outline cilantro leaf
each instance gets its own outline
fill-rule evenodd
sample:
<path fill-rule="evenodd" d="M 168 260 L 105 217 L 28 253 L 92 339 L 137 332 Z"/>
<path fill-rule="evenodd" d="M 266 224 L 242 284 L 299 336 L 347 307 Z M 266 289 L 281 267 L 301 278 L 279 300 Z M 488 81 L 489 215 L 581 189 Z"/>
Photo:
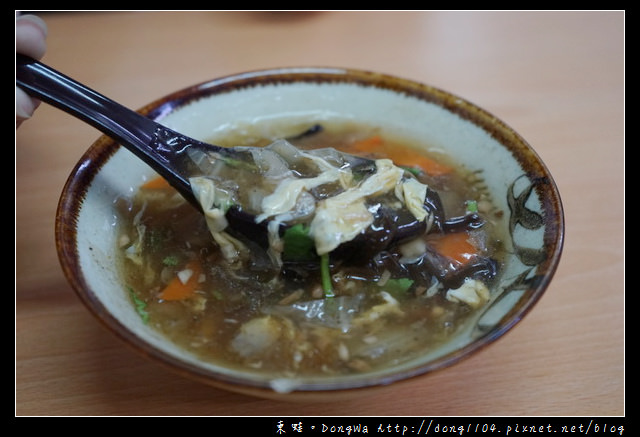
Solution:
<path fill-rule="evenodd" d="M 288 228 L 287 228 L 283 236 L 284 247 L 283 252 L 283 258 L 288 260 L 303 261 L 315 260 L 317 256 L 315 249 L 315 243 L 310 234 L 310 228 L 302 224 L 297 224 Z"/>

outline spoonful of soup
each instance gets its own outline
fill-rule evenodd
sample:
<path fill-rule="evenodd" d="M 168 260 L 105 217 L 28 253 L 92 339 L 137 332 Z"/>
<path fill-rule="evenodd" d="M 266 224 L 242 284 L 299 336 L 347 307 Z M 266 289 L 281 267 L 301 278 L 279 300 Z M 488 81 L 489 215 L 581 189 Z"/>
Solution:
<path fill-rule="evenodd" d="M 371 160 L 337 151 L 332 148 L 305 151 L 298 149 L 283 138 L 266 147 L 219 147 L 190 138 L 113 101 L 42 63 L 22 55 L 16 55 L 16 81 L 27 93 L 88 123 L 114 139 L 143 160 L 183 196 L 204 214 L 211 233 L 230 261 L 256 244 L 268 251 L 271 261 L 277 265 L 303 260 L 307 256 L 347 256 L 356 250 L 376 253 L 390 246 L 427 232 L 429 227 L 441 220 L 437 194 L 406 171 L 386 159 Z"/>

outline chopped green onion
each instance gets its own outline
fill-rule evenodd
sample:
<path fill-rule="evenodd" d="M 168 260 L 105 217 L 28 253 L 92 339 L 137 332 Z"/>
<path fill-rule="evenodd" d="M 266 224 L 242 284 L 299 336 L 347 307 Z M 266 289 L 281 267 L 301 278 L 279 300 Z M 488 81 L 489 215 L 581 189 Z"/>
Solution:
<path fill-rule="evenodd" d="M 238 159 L 227 156 L 222 156 L 218 159 L 220 159 L 228 166 L 235 168 L 243 169 L 248 170 L 256 170 L 256 165 L 243 160 Z"/>
<path fill-rule="evenodd" d="M 172 255 L 165 257 L 162 261 L 165 266 L 176 266 L 178 263 L 178 259 L 176 256 Z"/>
<path fill-rule="evenodd" d="M 406 278 L 399 278 L 395 279 L 390 279 L 381 287 L 386 291 L 396 298 L 402 297 L 410 289 L 414 282 L 412 279 Z"/>
<path fill-rule="evenodd" d="M 330 298 L 335 296 L 333 291 L 330 272 L 329 259 L 329 254 L 327 253 L 320 256 L 320 262 L 322 283 L 322 287 L 324 292 L 325 297 L 329 297 Z"/>
<path fill-rule="evenodd" d="M 467 213 L 474 213 L 478 212 L 478 208 L 477 201 L 473 200 L 468 200 L 470 201 L 466 201 L 466 209 Z"/>
<path fill-rule="evenodd" d="M 235 203 L 232 199 L 228 198 L 223 201 L 220 202 L 216 207 L 222 210 L 225 215 L 228 212 L 231 207 L 235 205 Z"/>
<path fill-rule="evenodd" d="M 418 167 L 404 166 L 399 166 L 403 169 L 407 171 L 417 177 L 418 176 L 422 175 L 424 173 L 422 169 Z"/>
<path fill-rule="evenodd" d="M 136 311 L 140 316 L 144 324 L 148 324 L 149 320 L 149 314 L 146 310 L 147 303 L 138 297 L 136 292 L 130 287 L 128 287 L 129 293 L 131 298 L 135 305 Z"/>

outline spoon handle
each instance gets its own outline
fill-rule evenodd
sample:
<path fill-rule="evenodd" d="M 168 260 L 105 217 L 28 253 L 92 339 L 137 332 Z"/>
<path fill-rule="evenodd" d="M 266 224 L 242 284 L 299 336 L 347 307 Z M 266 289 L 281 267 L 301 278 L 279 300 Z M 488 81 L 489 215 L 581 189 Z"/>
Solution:
<path fill-rule="evenodd" d="M 187 138 L 136 112 L 123 106 L 40 62 L 20 54 L 16 54 L 16 84 L 29 94 L 82 120 L 119 142 L 149 165 L 189 200 L 194 202 L 191 187 L 183 172 L 188 159 L 184 151 L 185 147 L 198 142 Z"/>

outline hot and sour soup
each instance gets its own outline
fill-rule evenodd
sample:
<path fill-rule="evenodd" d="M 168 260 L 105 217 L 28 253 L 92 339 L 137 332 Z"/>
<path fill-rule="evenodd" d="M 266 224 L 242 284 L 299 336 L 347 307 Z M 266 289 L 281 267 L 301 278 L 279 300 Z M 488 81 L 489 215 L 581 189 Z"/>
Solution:
<path fill-rule="evenodd" d="M 289 228 L 286 234 L 276 236 L 279 251 L 254 241 L 239 241 L 245 252 L 227 241 L 236 237 L 216 232 L 225 223 L 204 216 L 160 179 L 153 179 L 141 186 L 133 198 L 118 200 L 121 217 L 118 244 L 122 259 L 122 272 L 133 303 L 143 320 L 184 348 L 212 363 L 275 376 L 328 376 L 367 372 L 410 360 L 440 345 L 462 328 L 465 321 L 489 302 L 491 285 L 499 274 L 504 250 L 501 234 L 502 211 L 494 207 L 480 174 L 467 171 L 441 153 L 429 151 L 426 145 L 410 143 L 365 126 L 339 125 L 318 128 L 275 145 L 278 151 L 291 145 L 303 151 L 331 148 L 380 160 L 390 159 L 405 172 L 402 179 L 428 186 L 424 206 L 428 211 L 426 231 L 418 236 L 389 246 L 348 242 L 319 254 L 305 221 Z M 317 203 L 341 189 L 333 180 L 301 192 Z M 246 135 L 228 139 L 220 145 L 273 147 L 274 140 Z M 243 205 L 259 204 L 273 187 L 267 190 L 257 186 L 243 200 Z M 299 169 L 297 177 L 307 176 Z M 367 199 L 369 211 L 375 209 Z M 331 211 L 339 217 L 342 210 Z"/>

